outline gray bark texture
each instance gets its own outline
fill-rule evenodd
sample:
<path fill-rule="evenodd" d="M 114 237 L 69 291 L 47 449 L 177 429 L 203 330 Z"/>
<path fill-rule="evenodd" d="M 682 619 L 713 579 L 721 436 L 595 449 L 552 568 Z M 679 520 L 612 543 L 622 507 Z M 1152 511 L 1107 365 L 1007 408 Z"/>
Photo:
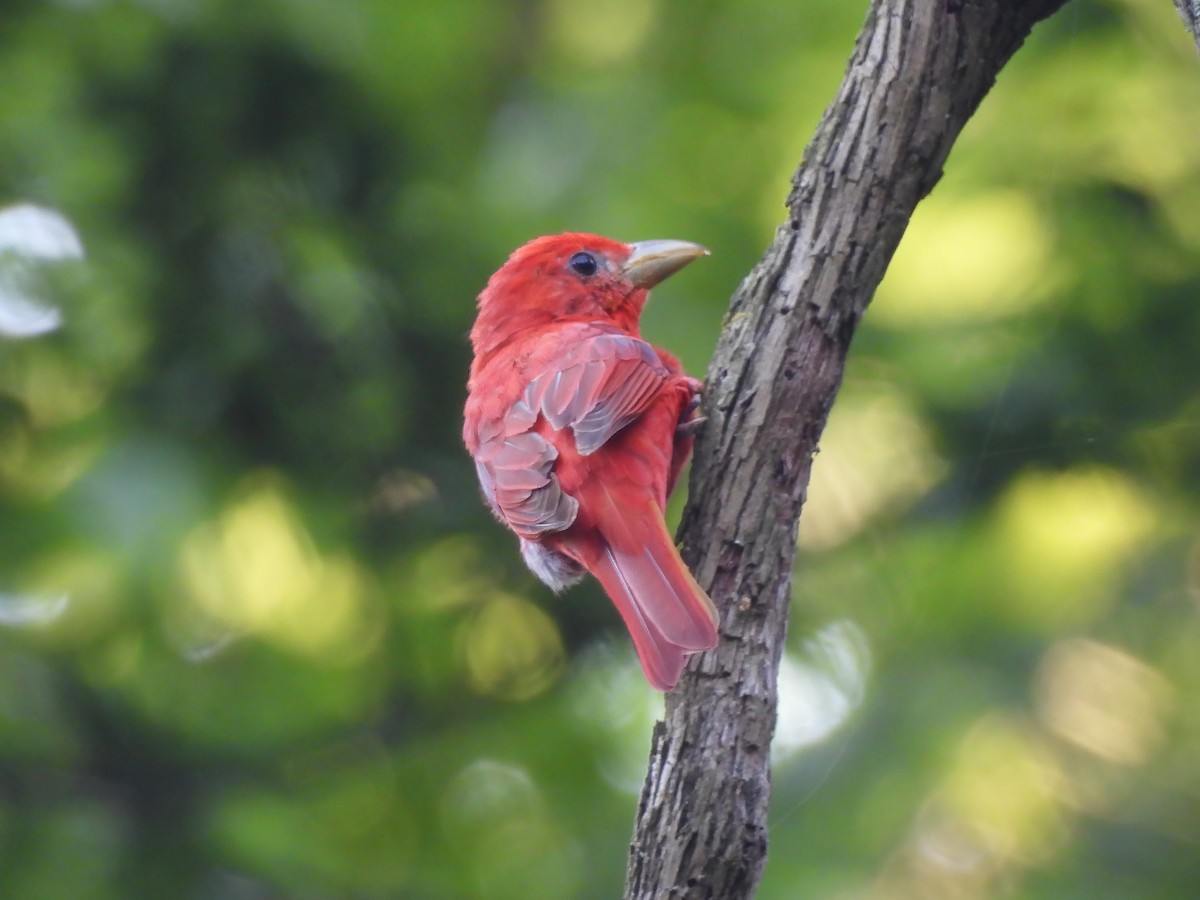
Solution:
<path fill-rule="evenodd" d="M 793 179 L 785 223 L 733 298 L 708 374 L 704 410 L 709 420 L 698 441 L 691 477 L 690 498 L 680 530 L 684 558 L 722 611 L 722 638 L 716 650 L 693 657 L 678 688 L 666 697 L 665 721 L 656 726 L 629 855 L 626 900 L 677 898 L 737 900 L 754 896 L 766 862 L 769 753 L 777 706 L 776 681 L 785 635 L 798 521 L 817 444 L 840 383 L 851 338 L 917 204 L 936 185 L 953 141 L 1033 26 L 1066 0 L 874 0 L 836 97 L 828 107 Z"/>
<path fill-rule="evenodd" d="M 1196 42 L 1200 50 L 1200 0 L 1175 0 L 1175 4 L 1186 26 Z"/>

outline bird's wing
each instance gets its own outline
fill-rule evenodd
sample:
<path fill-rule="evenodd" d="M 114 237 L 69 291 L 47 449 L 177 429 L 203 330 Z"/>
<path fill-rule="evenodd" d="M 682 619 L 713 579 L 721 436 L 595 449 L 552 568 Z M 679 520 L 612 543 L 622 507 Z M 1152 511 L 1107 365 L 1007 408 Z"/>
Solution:
<path fill-rule="evenodd" d="M 533 375 L 515 401 L 500 400 L 495 407 L 504 410 L 473 430 L 476 462 L 484 492 L 498 517 L 523 538 L 574 559 L 597 576 L 626 623 L 649 681 L 665 691 L 675 686 L 689 653 L 715 646 L 719 623 L 715 607 L 684 565 L 663 521 L 662 511 L 679 411 L 673 404 L 654 403 L 676 374 L 649 344 L 628 334 L 592 330 L 563 350 L 545 354 L 528 367 Z M 641 416 L 637 425 L 611 453 L 598 451 Z M 567 532 L 580 515 L 588 527 Z"/>
<path fill-rule="evenodd" d="M 575 521 L 579 502 L 562 489 L 553 471 L 560 450 L 535 427 L 542 418 L 555 433 L 571 429 L 577 454 L 589 456 L 646 409 L 671 374 L 650 344 L 630 335 L 605 331 L 588 335 L 565 351 L 554 356 L 528 383 L 523 393 L 503 415 L 480 426 L 475 461 L 483 491 L 495 513 L 521 536 L 530 537 L 565 530 Z"/>
<path fill-rule="evenodd" d="M 591 454 L 632 421 L 650 404 L 670 374 L 649 343 L 626 334 L 602 333 L 577 345 L 554 368 L 532 379 L 522 401 L 512 408 L 519 415 L 541 412 L 556 432 L 569 426 L 574 434 L 576 451 L 583 456 Z"/>

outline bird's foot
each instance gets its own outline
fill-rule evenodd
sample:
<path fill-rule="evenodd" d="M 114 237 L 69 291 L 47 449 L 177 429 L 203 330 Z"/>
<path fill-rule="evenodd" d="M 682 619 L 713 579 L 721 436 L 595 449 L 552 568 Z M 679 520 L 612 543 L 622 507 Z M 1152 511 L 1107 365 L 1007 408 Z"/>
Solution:
<path fill-rule="evenodd" d="M 702 400 L 704 387 L 704 383 L 698 379 L 688 376 L 684 376 L 684 384 L 689 393 L 689 400 L 682 413 L 681 420 L 686 420 L 699 406 Z"/>

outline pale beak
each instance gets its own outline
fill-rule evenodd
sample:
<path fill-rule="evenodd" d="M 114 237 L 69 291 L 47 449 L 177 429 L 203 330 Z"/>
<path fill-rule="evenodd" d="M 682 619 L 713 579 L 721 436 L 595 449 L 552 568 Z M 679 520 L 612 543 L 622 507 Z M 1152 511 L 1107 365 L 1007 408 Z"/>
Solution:
<path fill-rule="evenodd" d="M 709 255 L 709 250 L 699 244 L 678 240 L 665 239 L 637 242 L 629 245 L 632 252 L 618 272 L 621 276 L 636 287 L 650 289 L 697 258 Z"/>

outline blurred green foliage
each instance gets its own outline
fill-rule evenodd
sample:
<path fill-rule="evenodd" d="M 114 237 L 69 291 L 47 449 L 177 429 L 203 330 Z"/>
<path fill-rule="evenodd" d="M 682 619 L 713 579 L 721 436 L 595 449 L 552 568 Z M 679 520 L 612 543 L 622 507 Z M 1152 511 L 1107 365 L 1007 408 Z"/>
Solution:
<path fill-rule="evenodd" d="M 788 177 L 841 74 L 865 4 L 639 0 L 313 3 L 307 0 L 10 0 L 0 28 L 0 470 L 0 894 L 16 898 L 609 898 L 617 895 L 657 697 L 643 682 L 616 617 L 593 586 L 555 600 L 522 570 L 511 538 L 487 518 L 458 437 L 474 294 L 514 246 L 539 233 L 567 230 L 703 241 L 715 255 L 658 290 L 644 329 L 702 373 L 728 297 L 780 221 Z M 1166 0 L 1077 0 L 1033 35 L 961 138 L 942 183 L 919 211 L 862 331 L 819 458 L 804 519 L 777 747 L 771 859 L 761 897 L 1193 897 L 1200 873 L 1200 366 L 1200 64 Z"/>

